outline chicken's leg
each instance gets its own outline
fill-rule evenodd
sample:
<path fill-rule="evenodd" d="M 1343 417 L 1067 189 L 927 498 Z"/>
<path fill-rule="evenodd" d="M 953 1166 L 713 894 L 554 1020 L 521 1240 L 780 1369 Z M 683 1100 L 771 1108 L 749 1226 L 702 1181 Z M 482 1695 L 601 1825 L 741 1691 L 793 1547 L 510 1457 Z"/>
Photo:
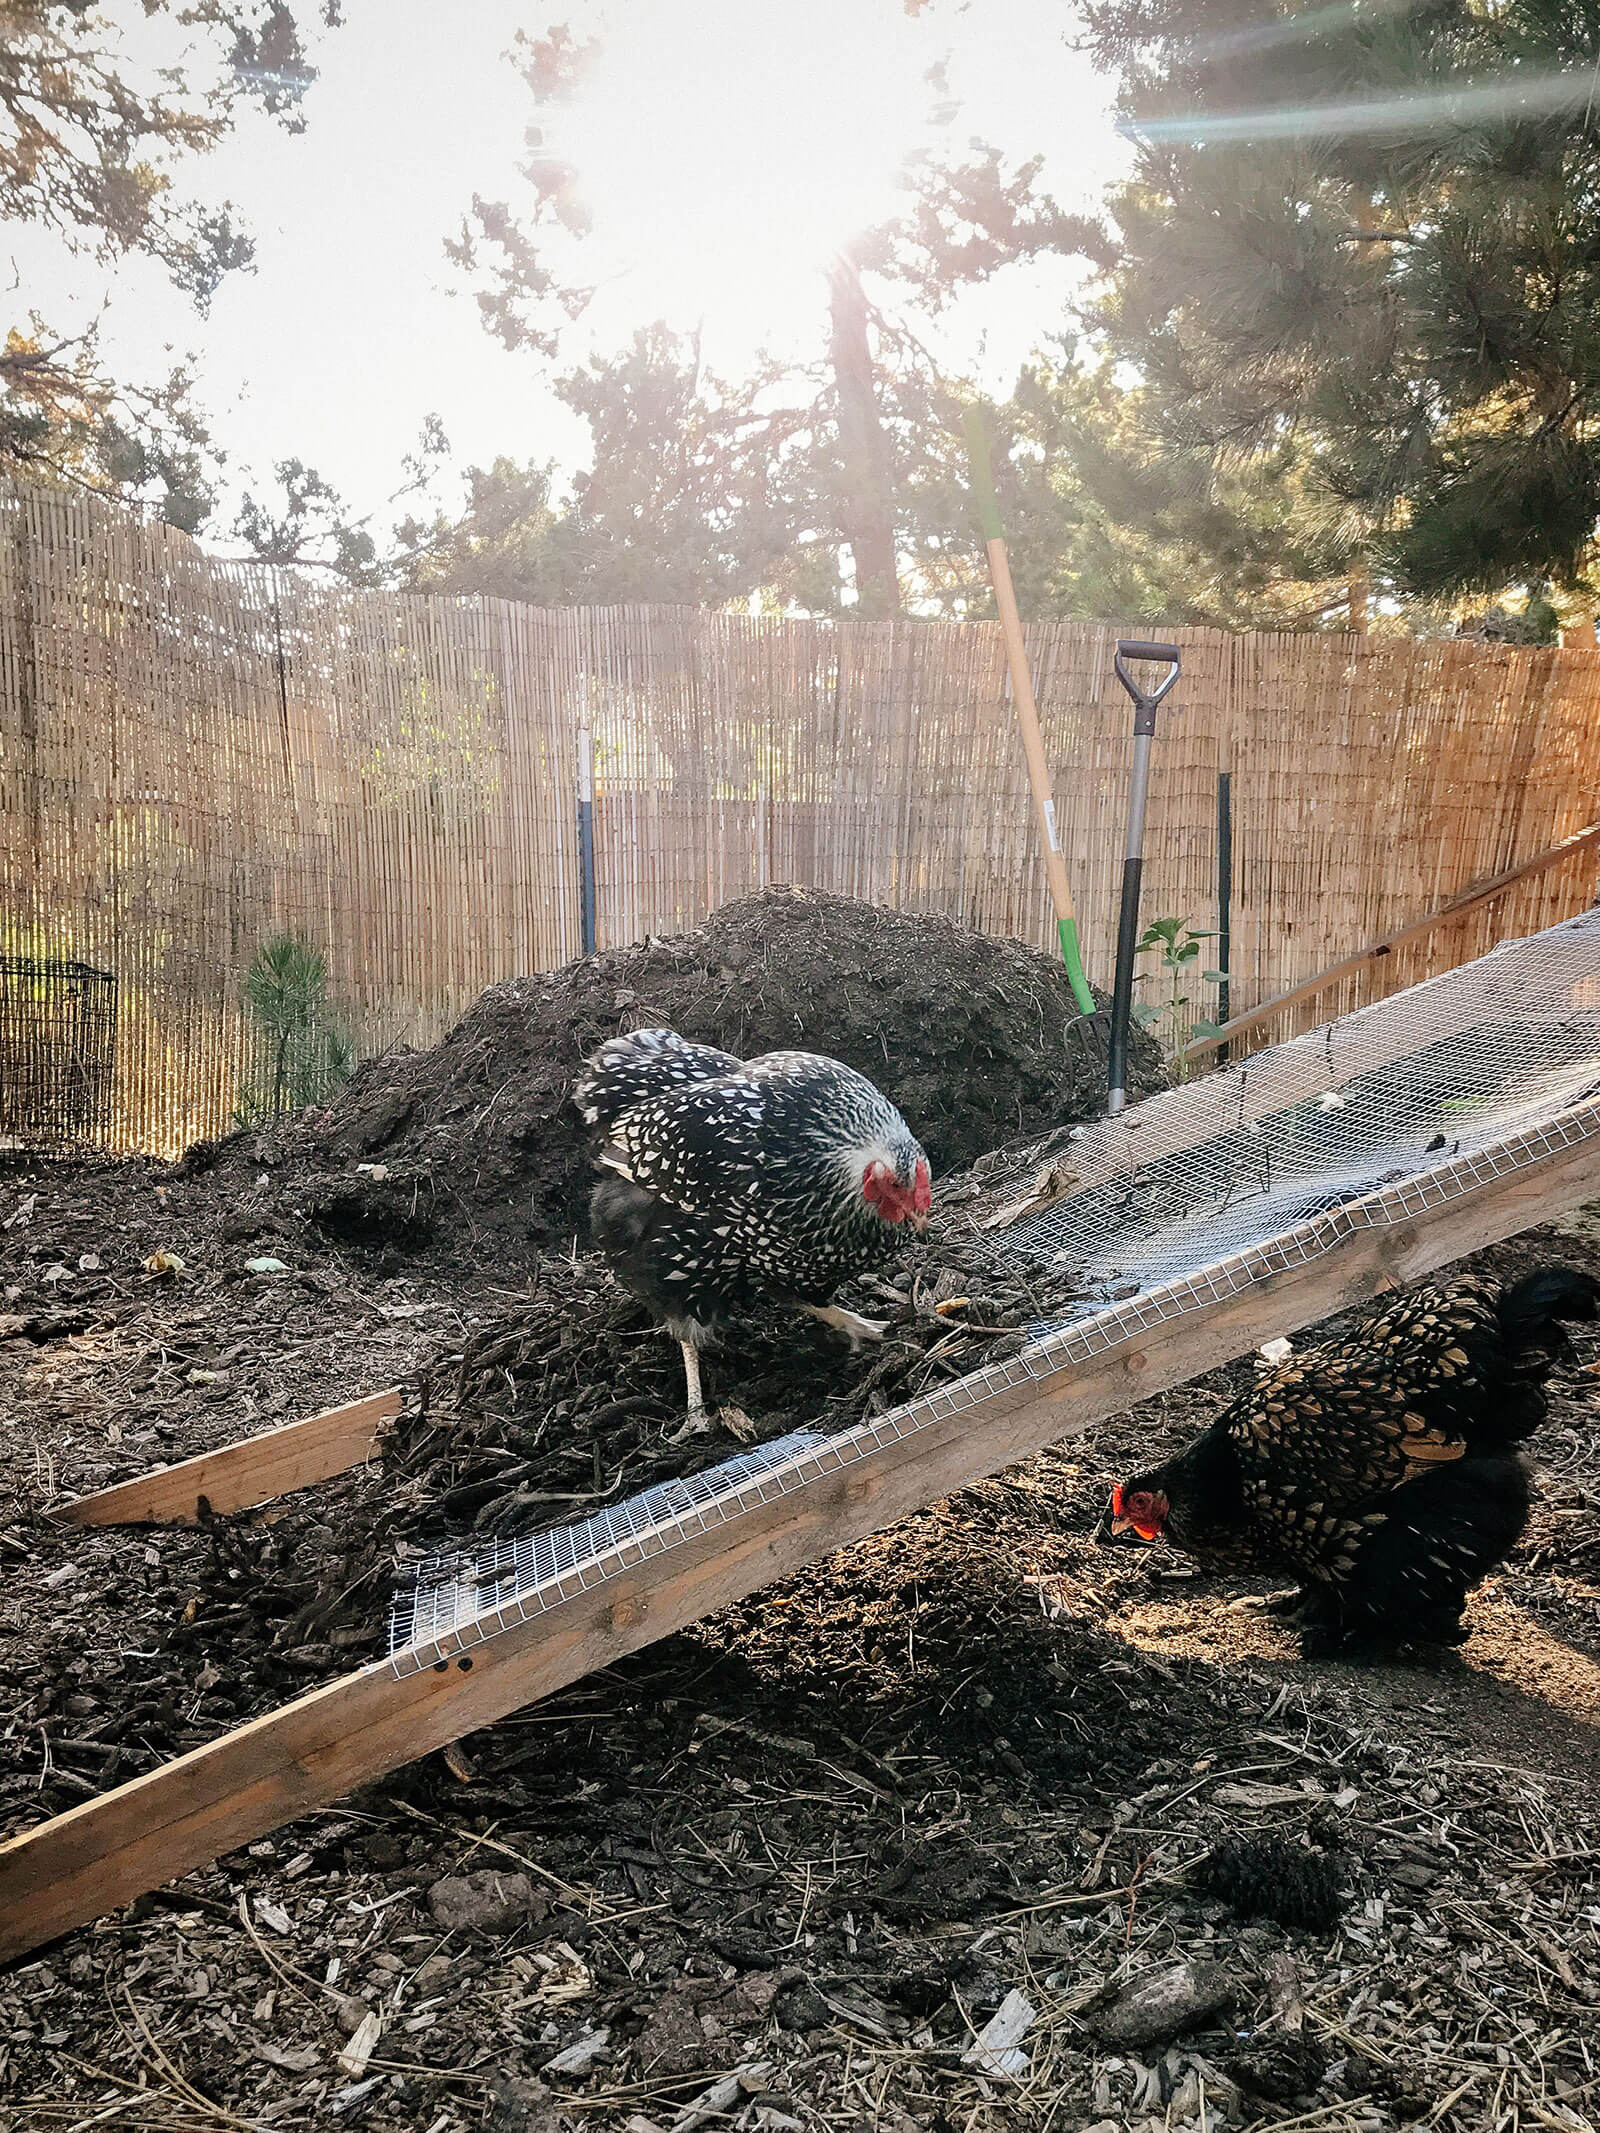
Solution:
<path fill-rule="evenodd" d="M 698 1351 L 692 1342 L 685 1340 L 680 1343 L 683 1355 L 687 1384 L 689 1421 L 694 1422 L 705 1414 Z"/>
<path fill-rule="evenodd" d="M 824 1324 L 845 1335 L 853 1351 L 865 1340 L 882 1340 L 887 1330 L 889 1321 L 868 1319 L 842 1306 L 820 1306 L 801 1304 L 801 1309 Z"/>

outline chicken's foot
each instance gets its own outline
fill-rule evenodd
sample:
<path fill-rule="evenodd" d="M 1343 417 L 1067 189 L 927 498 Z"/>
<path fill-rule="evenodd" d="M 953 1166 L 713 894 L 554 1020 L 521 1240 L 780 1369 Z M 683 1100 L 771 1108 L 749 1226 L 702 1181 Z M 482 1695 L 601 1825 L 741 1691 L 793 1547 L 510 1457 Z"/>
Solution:
<path fill-rule="evenodd" d="M 799 1307 L 820 1322 L 845 1335 L 853 1351 L 865 1340 L 880 1341 L 888 1330 L 889 1321 L 868 1319 L 842 1306 L 819 1306 L 804 1304 Z"/>
<path fill-rule="evenodd" d="M 1265 1595 L 1257 1594 L 1243 1595 L 1228 1603 L 1228 1611 L 1241 1614 L 1253 1613 L 1297 1623 L 1304 1614 L 1308 1603 L 1306 1594 L 1299 1588 Z"/>

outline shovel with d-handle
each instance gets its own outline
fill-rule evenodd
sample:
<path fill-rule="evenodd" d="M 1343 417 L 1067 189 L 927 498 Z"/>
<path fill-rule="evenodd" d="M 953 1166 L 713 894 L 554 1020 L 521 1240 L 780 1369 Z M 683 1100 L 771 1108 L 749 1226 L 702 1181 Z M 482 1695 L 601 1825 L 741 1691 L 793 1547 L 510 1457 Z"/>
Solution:
<path fill-rule="evenodd" d="M 1097 1007 L 1084 973 L 1073 902 L 1060 840 L 1044 744 L 992 477 L 981 406 L 973 403 L 966 411 L 967 442 L 972 479 L 985 541 L 990 574 L 1005 643 L 1013 702 L 1021 731 L 1063 958 L 1074 999 L 1083 1016 L 1094 1016 Z"/>
<path fill-rule="evenodd" d="M 1113 1115 L 1123 1110 L 1126 1100 L 1127 1055 L 1138 932 L 1144 834 L 1152 742 L 1156 728 L 1156 709 L 1180 677 L 1180 650 L 1175 645 L 1123 639 L 1118 643 L 1114 663 L 1116 676 L 1134 703 L 1134 750 L 1117 945 L 1108 1063 L 1108 1110 Z M 1163 663 L 1171 670 L 1153 691 L 1145 691 L 1130 670 L 1128 661 Z"/>

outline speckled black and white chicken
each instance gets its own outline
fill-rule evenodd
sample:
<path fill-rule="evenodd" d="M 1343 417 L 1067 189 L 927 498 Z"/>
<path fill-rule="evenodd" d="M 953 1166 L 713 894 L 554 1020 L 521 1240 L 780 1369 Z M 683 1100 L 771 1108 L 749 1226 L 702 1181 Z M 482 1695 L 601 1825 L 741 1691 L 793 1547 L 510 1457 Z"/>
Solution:
<path fill-rule="evenodd" d="M 774 1052 L 747 1062 L 664 1029 L 643 1029 L 609 1040 L 594 1053 L 573 1094 L 579 1111 L 596 1132 L 601 1178 L 590 1201 L 594 1240 L 624 1285 L 655 1313 L 683 1346 L 691 1415 L 703 1406 L 698 1353 L 738 1311 L 764 1298 L 795 1306 L 856 1340 L 881 1336 L 883 1325 L 830 1304 L 840 1283 L 887 1262 L 911 1233 L 925 1229 L 931 1205 L 931 1172 L 927 1157 L 896 1107 L 865 1077 L 836 1060 L 804 1051 Z"/>
<path fill-rule="evenodd" d="M 1210 1568 L 1289 1573 L 1301 1582 L 1296 1609 L 1310 1648 L 1381 1641 L 1459 1642 L 1466 1594 L 1511 1551 L 1525 1527 L 1531 1503 L 1529 1470 L 1516 1448 L 1545 1417 L 1544 1385 L 1564 1337 L 1558 1321 L 1596 1318 L 1600 1291 L 1588 1275 L 1551 1265 L 1499 1293 L 1475 1279 L 1412 1290 L 1338 1340 L 1294 1356 L 1270 1370 L 1179 1455 L 1116 1486 L 1110 1508 L 1110 1529 L 1169 1541 Z"/>

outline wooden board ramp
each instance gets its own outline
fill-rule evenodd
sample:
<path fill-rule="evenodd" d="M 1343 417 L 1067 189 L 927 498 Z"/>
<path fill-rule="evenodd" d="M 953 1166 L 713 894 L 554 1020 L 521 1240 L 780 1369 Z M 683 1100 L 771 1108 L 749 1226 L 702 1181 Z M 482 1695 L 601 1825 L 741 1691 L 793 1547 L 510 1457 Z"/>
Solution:
<path fill-rule="evenodd" d="M 831 1552 L 1101 1419 L 1249 1352 L 1263 1340 L 1315 1322 L 1600 1195 L 1600 1100 L 1590 1100 L 1488 1150 L 1440 1163 L 1416 1179 L 1323 1214 L 1287 1236 L 1186 1279 L 1183 1296 L 1146 1294 L 1084 1322 L 1099 1332 L 1077 1361 L 1058 1365 L 1049 1342 L 834 1439 L 839 1456 L 721 1523 L 687 1521 L 671 1545 L 635 1552 L 541 1599 L 539 1608 L 486 1634 L 435 1644 L 414 1672 L 388 1661 L 369 1664 L 0 1846 L 0 1960 L 14 1958 L 706 1615 Z"/>
<path fill-rule="evenodd" d="M 60 1523 L 97 1527 L 122 1524 L 199 1522 L 202 1501 L 214 1515 L 244 1510 L 349 1471 L 372 1455 L 383 1428 L 400 1414 L 399 1388 L 393 1387 L 293 1423 L 280 1426 L 75 1500 L 53 1514 Z"/>
<path fill-rule="evenodd" d="M 1254 1032 L 1279 1015 L 1310 1000 L 1346 979 L 1353 979 L 1409 943 L 1419 942 L 1439 927 L 1464 918 L 1503 897 L 1520 884 L 1544 875 L 1600 843 L 1600 824 L 1592 824 L 1542 852 L 1462 891 L 1430 914 L 1393 931 L 1361 950 L 1342 958 L 1185 1046 L 1183 1060 L 1192 1064 Z"/>

